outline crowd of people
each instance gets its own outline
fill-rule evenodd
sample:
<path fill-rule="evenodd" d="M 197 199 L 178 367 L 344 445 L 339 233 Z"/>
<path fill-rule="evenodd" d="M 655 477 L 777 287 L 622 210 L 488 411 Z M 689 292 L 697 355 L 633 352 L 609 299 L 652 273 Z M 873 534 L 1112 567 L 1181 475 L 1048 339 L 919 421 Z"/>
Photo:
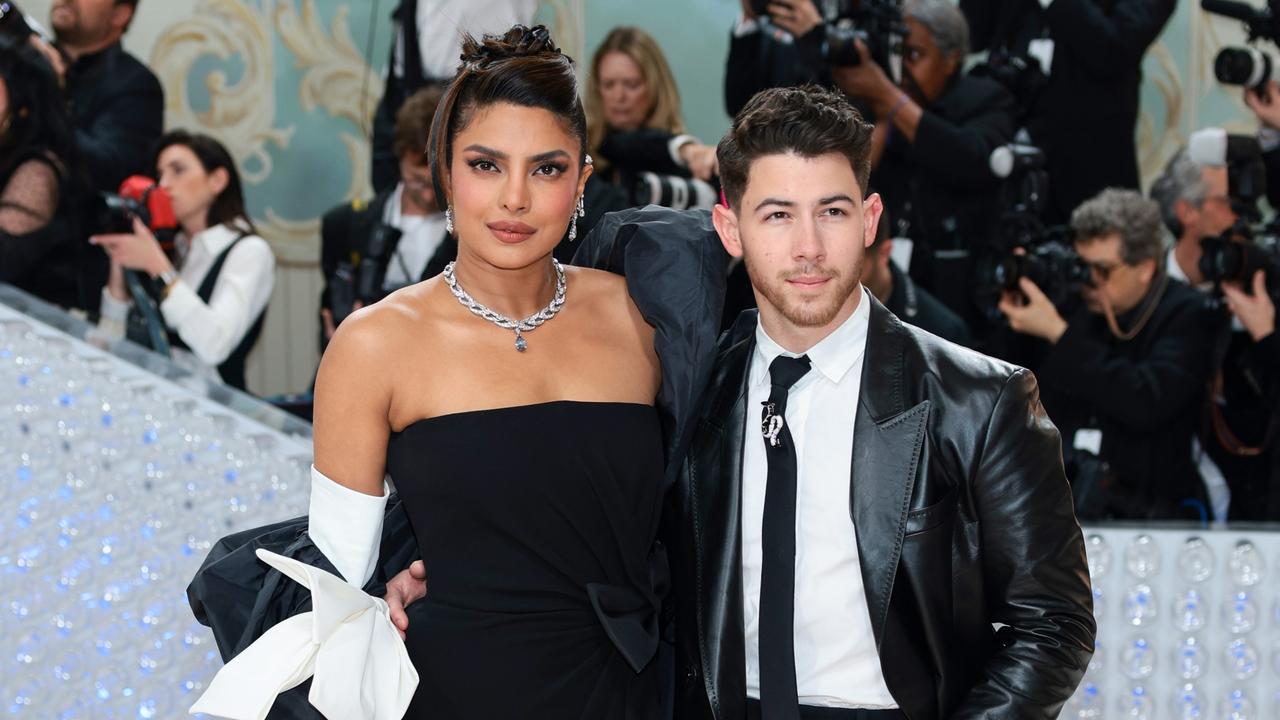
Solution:
<path fill-rule="evenodd" d="M 1024 365 L 1037 373 L 1049 415 L 1062 431 L 1064 456 L 1081 518 L 1280 520 L 1280 453 L 1275 450 L 1280 348 L 1273 333 L 1280 261 L 1254 239 L 1261 219 L 1235 186 L 1239 160 L 1196 148 L 1256 142 L 1258 167 L 1280 170 L 1280 86 L 1245 92 L 1260 127 L 1257 138 L 1238 138 L 1213 129 L 1190 137 L 1144 195 L 1139 180 L 1135 142 L 1142 58 L 1175 9 L 1173 0 L 905 0 L 873 0 L 854 5 L 807 0 L 742 1 L 738 17 L 724 19 L 730 50 L 724 66 L 724 109 L 734 116 L 762 89 L 813 84 L 838 90 L 871 124 L 867 194 L 879 194 L 884 208 L 860 278 L 872 295 L 902 319 L 952 342 Z M 274 281 L 274 257 L 251 223 L 235 159 L 216 138 L 163 126 L 163 89 L 152 72 L 120 45 L 139 8 L 138 0 L 54 0 L 47 35 L 36 22 L 0 24 L 0 280 L 93 318 L 108 337 L 127 337 L 244 390 L 246 358 L 261 332 Z M 458 254 L 456 221 L 432 173 L 429 147 L 458 64 L 463 32 L 479 35 L 533 22 L 534 0 L 404 1 L 396 11 L 393 47 L 372 136 L 374 198 L 357 198 L 325 213 L 319 242 L 324 288 L 317 310 L 323 351 L 350 314 L 443 271 Z M 588 171 L 574 223 L 553 251 L 566 264 L 582 239 L 609 213 L 650 204 L 706 211 L 723 203 L 717 139 L 689 135 L 673 74 L 657 38 L 636 27 L 616 27 L 580 64 Z M 728 258 L 723 329 L 757 302 L 744 261 Z M 1224 270 L 1223 258 L 1253 258 L 1248 278 Z"/>

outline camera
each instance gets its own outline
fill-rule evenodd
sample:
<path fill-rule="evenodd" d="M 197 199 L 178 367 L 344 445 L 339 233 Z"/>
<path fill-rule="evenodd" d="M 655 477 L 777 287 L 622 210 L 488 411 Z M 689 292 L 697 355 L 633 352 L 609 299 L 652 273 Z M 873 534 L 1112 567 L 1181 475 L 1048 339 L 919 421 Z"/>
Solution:
<path fill-rule="evenodd" d="M 1216 79 L 1223 84 L 1242 86 L 1261 91 L 1274 76 L 1275 61 L 1272 56 L 1254 47 L 1225 47 L 1215 56 L 1214 69 Z M 1266 8 L 1260 9 L 1235 0 L 1202 0 L 1201 7 L 1207 12 L 1239 20 L 1245 23 L 1249 44 L 1264 39 L 1276 43 L 1280 42 L 1280 0 L 1269 0 Z"/>
<path fill-rule="evenodd" d="M 0 0 L 0 34 L 6 35 L 24 41 L 31 35 L 37 35 L 47 43 L 54 44 L 54 38 L 52 34 L 31 17 L 22 12 L 16 4 L 7 0 Z"/>
<path fill-rule="evenodd" d="M 1220 236 L 1201 238 L 1202 253 L 1199 267 L 1206 280 L 1216 283 L 1235 280 L 1248 289 L 1257 270 L 1265 271 L 1269 295 L 1280 298 L 1280 244 L 1275 223 L 1262 225 L 1258 202 L 1266 193 L 1266 176 L 1261 147 L 1256 138 L 1244 135 L 1231 135 L 1219 128 L 1210 128 L 1194 132 L 1190 139 L 1188 153 L 1192 161 L 1201 165 L 1226 166 L 1228 175 L 1228 195 L 1230 204 L 1238 219 L 1235 225 Z"/>
<path fill-rule="evenodd" d="M 989 160 L 992 174 L 1004 179 L 1000 205 L 1006 209 L 1001 213 L 997 232 L 977 266 L 976 288 L 979 302 L 989 319 L 997 320 L 1002 316 L 996 306 L 1002 292 L 1018 290 L 1020 278 L 1026 277 L 1036 284 L 1058 309 L 1069 307 L 1077 301 L 1080 289 L 1091 282 L 1091 271 L 1071 246 L 1071 230 L 1065 226 L 1046 227 L 1041 220 L 1047 200 L 1048 181 L 1044 153 L 1033 145 L 1009 144 L 995 149 Z"/>
<path fill-rule="evenodd" d="M 823 62 L 833 66 L 856 66 L 862 62 L 856 44 L 859 39 L 867 46 L 873 60 L 897 83 L 901 78 L 902 41 L 909 32 L 903 17 L 900 0 L 813 0 L 827 22 L 815 32 L 823 33 L 820 52 Z M 759 18 L 768 21 L 769 0 L 752 0 L 752 11 Z"/>
<path fill-rule="evenodd" d="M 340 262 L 328 279 L 329 297 L 329 308 L 333 316 L 335 326 L 341 323 L 353 310 L 356 300 L 365 306 L 378 302 L 387 294 L 384 287 L 387 268 L 397 248 L 403 233 L 400 229 L 384 222 L 379 222 L 374 227 L 363 246 L 363 255 L 348 262 Z"/>
<path fill-rule="evenodd" d="M 116 194 L 100 193 L 95 226 L 100 233 L 132 233 L 134 217 L 138 219 L 154 233 L 166 250 L 171 249 L 174 235 L 178 225 L 169 195 L 150 178 L 143 176 L 132 176 L 125 179 Z"/>
<path fill-rule="evenodd" d="M 1048 81 L 1039 60 L 1019 54 L 1000 52 L 992 52 L 986 61 L 975 66 L 969 74 L 976 77 L 987 77 L 1000 83 L 1013 95 L 1019 108 L 1025 110 L 1031 107 L 1036 97 Z"/>
<path fill-rule="evenodd" d="M 649 172 L 637 172 L 631 184 L 631 204 L 635 206 L 658 205 L 678 210 L 713 207 L 719 197 L 717 189 L 705 181 L 673 175 L 666 175 Z"/>

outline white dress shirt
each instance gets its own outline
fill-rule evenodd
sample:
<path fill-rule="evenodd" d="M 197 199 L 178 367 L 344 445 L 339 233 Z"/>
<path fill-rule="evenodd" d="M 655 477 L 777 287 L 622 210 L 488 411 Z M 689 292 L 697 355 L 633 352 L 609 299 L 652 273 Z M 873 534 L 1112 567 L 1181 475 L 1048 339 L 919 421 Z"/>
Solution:
<path fill-rule="evenodd" d="M 191 349 L 190 353 L 174 348 L 174 357 L 187 365 L 209 377 L 217 377 L 216 369 L 236 348 L 269 302 L 274 286 L 275 258 L 269 244 L 256 234 L 246 235 L 229 254 L 215 283 L 210 300 L 207 304 L 198 297 L 197 291 L 216 258 L 246 229 L 233 222 L 208 228 L 191 238 L 188 251 L 180 261 L 179 280 L 159 307 L 165 322 Z M 99 325 L 109 335 L 122 335 L 132 301 L 116 301 L 104 287 L 102 295 L 101 315 L 104 322 Z"/>
<path fill-rule="evenodd" d="M 403 215 L 401 207 L 404 185 L 402 181 L 396 187 L 389 198 L 385 207 L 383 221 L 401 230 L 402 234 L 395 253 L 389 261 L 384 281 L 384 290 L 393 290 L 419 282 L 428 263 L 444 240 L 446 223 L 443 212 L 427 215 Z"/>
<path fill-rule="evenodd" d="M 423 74 L 427 79 L 449 79 L 455 75 L 461 56 L 461 34 L 466 31 L 478 39 L 485 33 L 496 34 L 503 33 L 516 24 L 531 25 L 538 6 L 538 0 L 418 0 L 416 18 Z M 398 31 L 394 59 L 394 71 L 397 77 L 403 77 L 404 59 L 403 35 Z"/>
<path fill-rule="evenodd" d="M 802 705 L 829 707 L 883 709 L 898 707 L 884 682 L 863 585 L 850 504 L 853 434 L 870 314 L 870 300 L 864 288 L 854 314 L 807 353 L 813 368 L 791 389 L 784 418 L 795 444 L 797 460 L 796 545 L 794 635 L 798 697 Z M 750 364 L 742 485 L 742 555 L 747 695 L 759 698 L 758 612 L 760 591 L 762 526 L 767 470 L 764 440 L 759 430 L 760 409 L 770 394 L 769 365 L 780 354 L 795 355 L 784 350 L 758 324 L 755 350 Z"/>

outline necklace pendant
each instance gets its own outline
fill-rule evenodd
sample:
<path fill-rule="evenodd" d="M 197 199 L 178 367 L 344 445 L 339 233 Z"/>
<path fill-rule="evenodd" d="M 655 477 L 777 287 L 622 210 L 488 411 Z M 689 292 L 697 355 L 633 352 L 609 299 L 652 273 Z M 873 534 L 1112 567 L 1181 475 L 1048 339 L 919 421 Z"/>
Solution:
<path fill-rule="evenodd" d="M 524 337 L 517 332 L 515 342 L 515 347 L 517 351 L 522 353 L 527 350 L 527 342 Z"/>

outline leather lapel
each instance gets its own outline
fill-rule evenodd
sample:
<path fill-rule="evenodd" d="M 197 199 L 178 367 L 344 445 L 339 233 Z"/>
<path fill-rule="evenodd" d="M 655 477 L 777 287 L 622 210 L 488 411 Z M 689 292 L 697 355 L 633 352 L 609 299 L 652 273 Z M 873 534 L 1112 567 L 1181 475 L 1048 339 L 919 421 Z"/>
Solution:
<path fill-rule="evenodd" d="M 868 295 L 872 303 L 868 339 L 861 380 L 860 398 L 855 423 L 851 477 L 851 513 L 855 527 L 862 575 L 876 643 L 880 647 L 903 543 L 906 521 L 929 416 L 928 400 L 907 409 L 908 393 L 905 350 L 906 329 L 877 301 Z"/>
<path fill-rule="evenodd" d="M 707 401 L 693 438 L 688 457 L 688 476 L 694 538 L 699 653 L 709 696 L 718 717 L 736 717 L 745 711 L 740 705 L 745 697 L 745 660 L 742 601 L 740 514 L 743 440 L 745 429 L 746 382 L 754 344 L 754 331 L 720 355 L 708 389 Z"/>

